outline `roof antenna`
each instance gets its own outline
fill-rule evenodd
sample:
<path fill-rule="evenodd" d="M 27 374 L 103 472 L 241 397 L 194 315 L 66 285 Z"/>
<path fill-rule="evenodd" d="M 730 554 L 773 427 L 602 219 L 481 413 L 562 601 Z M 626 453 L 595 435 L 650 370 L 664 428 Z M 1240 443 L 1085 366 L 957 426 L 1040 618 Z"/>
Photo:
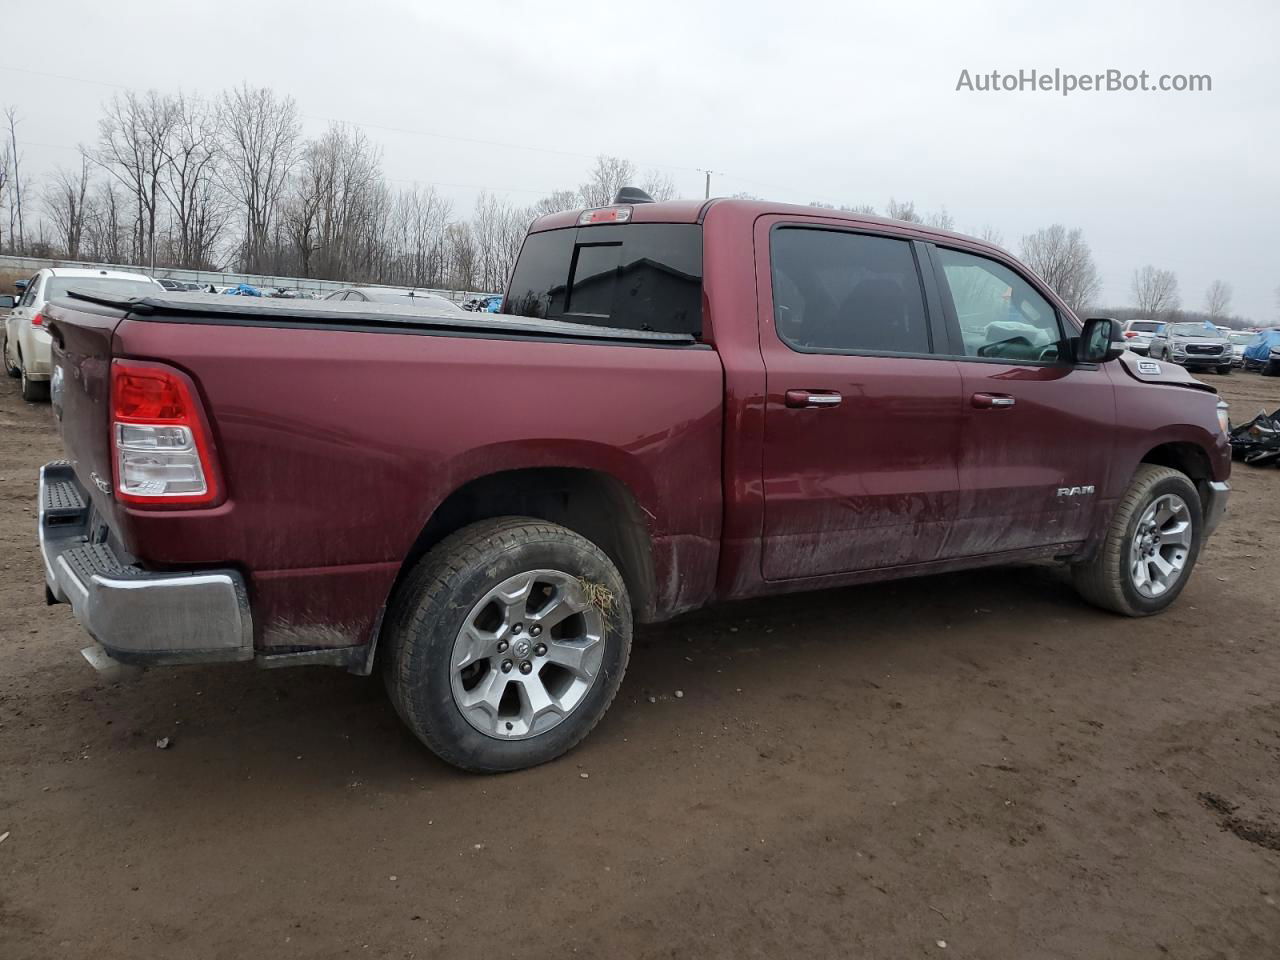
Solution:
<path fill-rule="evenodd" d="M 651 196 L 646 192 L 638 187 L 622 186 L 618 191 L 613 201 L 614 204 L 632 204 L 651 203 L 655 202 Z"/>

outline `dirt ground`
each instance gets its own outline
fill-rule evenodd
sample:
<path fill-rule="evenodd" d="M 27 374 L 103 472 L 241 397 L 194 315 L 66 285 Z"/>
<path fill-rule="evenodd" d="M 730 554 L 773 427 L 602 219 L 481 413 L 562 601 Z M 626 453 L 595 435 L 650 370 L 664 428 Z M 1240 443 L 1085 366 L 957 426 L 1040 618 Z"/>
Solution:
<path fill-rule="evenodd" d="M 320 668 L 267 671 L 244 665 L 150 671 L 134 682 L 102 683 L 77 653 L 85 639 L 65 606 L 45 608 L 34 539 L 35 468 L 60 454 L 48 407 L 23 404 L 13 380 L 0 381 L 0 835 L 0 958 L 514 957 L 1261 958 L 1280 954 L 1280 577 L 1280 471 L 1236 467 L 1231 513 L 1177 606 L 1159 619 L 1125 621 L 1082 605 L 1057 567 L 1027 566 L 739 604 L 640 631 L 625 684 L 609 715 L 576 753 L 543 768 L 493 779 L 462 775 L 440 764 L 400 727 L 376 682 Z M 1208 380 L 1223 389 L 1239 419 L 1280 405 L 1280 381 L 1239 374 Z"/>

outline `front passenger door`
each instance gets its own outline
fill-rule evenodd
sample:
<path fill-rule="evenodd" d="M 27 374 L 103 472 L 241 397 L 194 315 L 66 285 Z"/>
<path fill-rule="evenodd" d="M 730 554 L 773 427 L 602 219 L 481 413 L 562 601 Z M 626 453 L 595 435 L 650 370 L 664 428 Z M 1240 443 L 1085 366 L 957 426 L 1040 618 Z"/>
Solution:
<path fill-rule="evenodd" d="M 1098 365 L 1079 365 L 1060 355 L 1069 329 L 1052 303 L 1009 264 L 965 250 L 931 247 L 935 270 L 962 380 L 963 414 L 960 438 L 958 518 L 942 550 L 945 560 L 1084 541 L 1099 508 L 1098 497 L 1107 487 L 1107 471 L 1114 441 L 1115 403 L 1111 377 Z"/>

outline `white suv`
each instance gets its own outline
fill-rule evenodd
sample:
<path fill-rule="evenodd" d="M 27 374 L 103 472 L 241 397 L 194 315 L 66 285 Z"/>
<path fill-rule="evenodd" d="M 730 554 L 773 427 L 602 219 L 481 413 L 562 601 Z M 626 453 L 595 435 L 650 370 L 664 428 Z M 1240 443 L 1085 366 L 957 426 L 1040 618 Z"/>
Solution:
<path fill-rule="evenodd" d="M 164 293 L 163 287 L 147 276 L 140 274 L 98 269 L 68 268 L 43 268 L 27 280 L 18 301 L 4 321 L 4 367 L 11 377 L 22 377 L 22 397 L 30 401 L 48 399 L 51 370 L 50 338 L 42 311 L 49 299 L 66 295 L 68 289 L 104 290 L 117 295 L 123 293 L 144 296 Z"/>

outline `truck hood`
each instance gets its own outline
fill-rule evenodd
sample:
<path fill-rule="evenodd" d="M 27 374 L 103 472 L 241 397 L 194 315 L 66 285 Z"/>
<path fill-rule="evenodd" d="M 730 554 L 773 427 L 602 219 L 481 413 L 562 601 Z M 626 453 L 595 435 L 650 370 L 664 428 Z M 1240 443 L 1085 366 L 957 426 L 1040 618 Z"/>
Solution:
<path fill-rule="evenodd" d="M 1121 355 L 1118 361 L 1127 374 L 1140 382 L 1184 387 L 1217 394 L 1216 389 L 1197 380 L 1182 367 L 1172 363 L 1152 360 L 1125 350 Z"/>

